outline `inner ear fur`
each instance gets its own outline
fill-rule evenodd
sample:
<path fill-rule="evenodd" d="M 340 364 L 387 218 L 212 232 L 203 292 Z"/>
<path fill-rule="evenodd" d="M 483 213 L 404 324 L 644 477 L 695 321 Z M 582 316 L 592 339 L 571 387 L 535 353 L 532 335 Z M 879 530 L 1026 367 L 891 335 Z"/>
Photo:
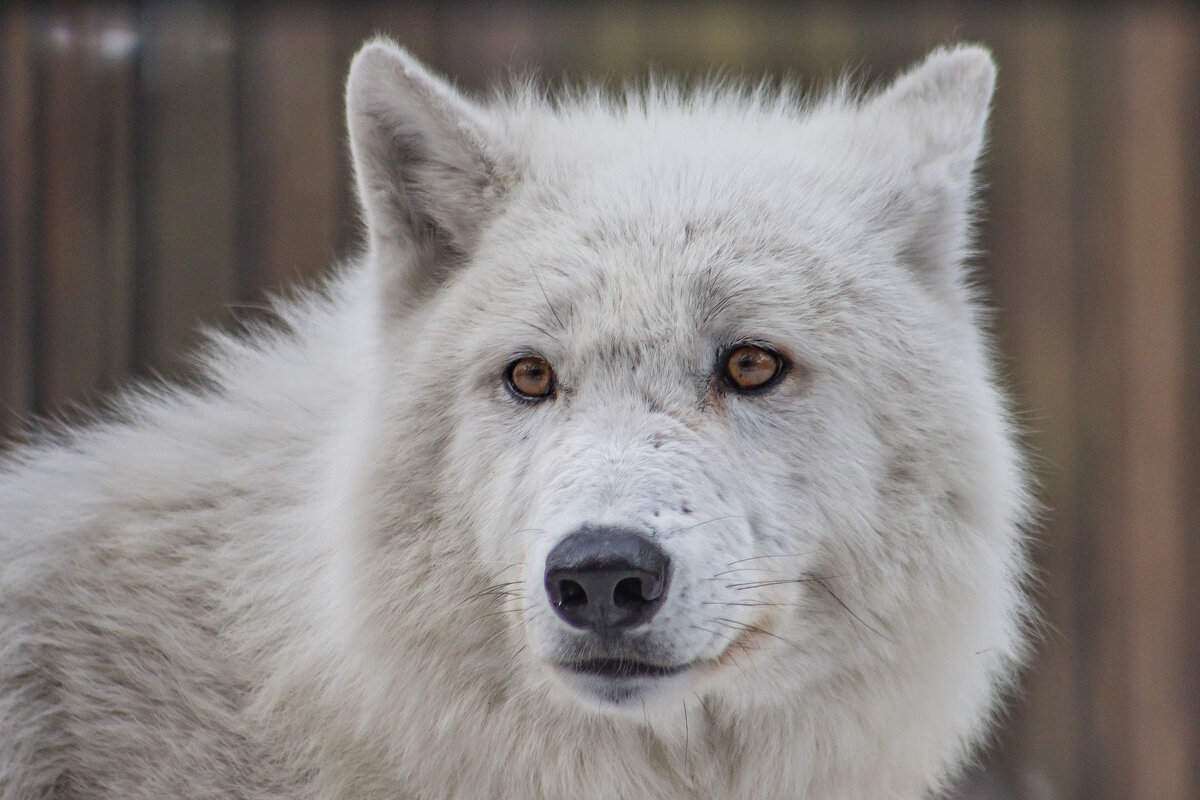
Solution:
<path fill-rule="evenodd" d="M 905 188 L 896 193 L 887 224 L 899 239 L 898 255 L 927 285 L 959 297 L 964 262 L 972 247 L 972 213 L 977 163 L 984 147 L 987 120 L 997 72 L 991 55 L 983 46 L 966 45 L 936 50 L 864 104 L 862 113 L 881 135 L 885 151 L 874 154 L 902 167 L 897 184 Z"/>
<path fill-rule="evenodd" d="M 385 38 L 365 44 L 354 59 L 347 84 L 347 121 L 358 194 L 367 229 L 373 262 L 390 274 L 396 295 L 404 302 L 416 301 L 440 284 L 451 270 L 473 253 L 480 235 L 516 174 L 487 110 L 462 95 L 446 81 L 430 72 L 406 51 Z"/>

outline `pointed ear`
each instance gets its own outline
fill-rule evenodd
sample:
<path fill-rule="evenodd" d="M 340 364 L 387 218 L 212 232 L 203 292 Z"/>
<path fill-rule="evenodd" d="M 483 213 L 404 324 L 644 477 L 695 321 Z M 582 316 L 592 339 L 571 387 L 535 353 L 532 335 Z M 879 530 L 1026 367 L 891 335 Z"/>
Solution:
<path fill-rule="evenodd" d="M 968 45 L 934 51 L 921 63 L 895 80 L 887 89 L 873 99 L 871 105 L 894 124 L 905 129 L 910 136 L 910 156 L 919 171 L 944 169 L 951 173 L 932 176 L 936 179 L 967 181 L 982 148 L 989 107 L 995 84 L 996 70 L 990 54 L 984 47 Z"/>
<path fill-rule="evenodd" d="M 867 102 L 864 111 L 876 113 L 875 124 L 887 133 L 888 157 L 899 162 L 905 174 L 900 181 L 909 188 L 893 222 L 902 237 L 901 257 L 922 275 L 938 285 L 959 284 L 960 264 L 969 251 L 975 167 L 984 145 L 986 124 L 997 72 L 989 51 L 976 45 L 935 50 L 924 61 L 894 81 L 891 86 Z"/>
<path fill-rule="evenodd" d="M 383 38 L 365 44 L 353 61 L 347 85 L 347 118 L 357 188 L 367 228 L 372 259 L 383 268 L 392 300 L 405 305 L 415 302 L 443 281 L 449 272 L 472 255 L 481 231 L 515 177 L 511 161 L 486 111 L 460 94 L 445 81 L 433 75 L 403 49 Z"/>

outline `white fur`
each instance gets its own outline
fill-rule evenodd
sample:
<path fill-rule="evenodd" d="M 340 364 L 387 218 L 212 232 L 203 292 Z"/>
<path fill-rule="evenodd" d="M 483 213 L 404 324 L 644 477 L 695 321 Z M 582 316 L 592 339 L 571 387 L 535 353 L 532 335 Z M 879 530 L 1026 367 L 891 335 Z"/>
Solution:
<path fill-rule="evenodd" d="M 1026 485 L 962 263 L 969 250 L 972 183 L 995 73 L 988 53 L 972 46 L 937 51 L 883 92 L 860 99 L 843 92 L 804 104 L 791 95 L 713 87 L 687 92 L 659 85 L 614 99 L 589 92 L 549 102 L 528 88 L 477 105 L 384 40 L 360 51 L 348 81 L 348 125 L 369 236 L 366 255 L 319 292 L 283 308 L 287 330 L 216 341 L 205 356 L 212 385 L 194 394 L 154 389 L 127 396 L 116 419 L 17 449 L 0 471 L 0 798 L 494 798 L 915 800 L 946 785 L 982 735 L 1023 651 Z M 672 559 L 671 591 L 642 636 L 661 657 L 694 669 L 632 688 L 624 702 L 552 668 L 577 635 L 553 613 L 542 585 L 546 552 L 580 524 L 631 526 L 657 541 Z M 770 345 L 795 365 L 771 391 L 742 396 L 714 378 L 719 353 L 744 340 Z M 552 363 L 559 387 L 553 399 L 522 404 L 503 386 L 506 364 L 534 352 Z"/>

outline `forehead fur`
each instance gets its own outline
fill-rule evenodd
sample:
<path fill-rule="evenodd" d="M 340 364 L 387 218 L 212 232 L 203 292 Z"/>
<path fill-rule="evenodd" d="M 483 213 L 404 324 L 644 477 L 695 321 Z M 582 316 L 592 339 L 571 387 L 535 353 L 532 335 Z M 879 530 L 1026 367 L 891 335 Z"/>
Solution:
<path fill-rule="evenodd" d="M 846 134 L 859 102 L 841 89 L 805 105 L 789 91 L 772 92 L 726 86 L 685 93 L 673 87 L 653 87 L 614 100 L 594 92 L 548 102 L 530 89 L 501 98 L 495 111 L 522 161 L 519 176 L 482 235 L 474 262 L 481 270 L 497 272 L 486 291 L 473 290 L 481 300 L 519 293 L 543 326 L 565 325 L 579 308 L 618 327 L 637 320 L 637 330 L 652 336 L 655 323 L 669 326 L 677 316 L 696 323 L 737 327 L 738 316 L 756 315 L 758 325 L 769 327 L 773 310 L 794 316 L 797 293 L 817 301 L 835 281 L 844 296 L 846 283 L 865 277 L 892 257 L 887 242 L 868 236 L 877 216 L 863 209 L 880 187 L 878 173 L 867 187 L 850 186 L 851 160 L 844 155 Z"/>
<path fill-rule="evenodd" d="M 551 102 L 528 87 L 517 94 L 499 97 L 494 112 L 501 123 L 504 138 L 514 145 L 519 173 L 532 191 L 551 192 L 570 201 L 564 208 L 586 209 L 610 220 L 636 219 L 638 236 L 652 234 L 654 221 L 668 225 L 680 219 L 694 228 L 741 209 L 740 230 L 764 208 L 784 206 L 821 187 L 817 183 L 839 184 L 849 166 L 846 139 L 853 139 L 858 101 L 841 88 L 807 103 L 791 88 L 774 90 L 744 88 L 731 83 L 686 90 L 674 86 L 654 85 L 611 97 L 597 91 L 579 92 Z"/>

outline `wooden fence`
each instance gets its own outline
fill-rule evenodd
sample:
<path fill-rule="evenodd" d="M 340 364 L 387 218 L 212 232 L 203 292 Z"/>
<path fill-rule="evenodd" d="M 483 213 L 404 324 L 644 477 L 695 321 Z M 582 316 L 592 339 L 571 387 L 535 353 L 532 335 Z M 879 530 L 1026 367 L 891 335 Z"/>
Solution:
<path fill-rule="evenodd" d="M 969 796 L 1073 800 L 1196 800 L 1200 795 L 1200 167 L 1200 19 L 1184 5 L 995 4 L 575 3 L 431 4 L 214 3 L 196 2 L 4 4 L 0 19 L 0 431 L 30 413 L 52 414 L 151 370 L 173 374 L 199 323 L 225 324 L 273 290 L 318 275 L 358 241 L 340 118 L 343 75 L 353 50 L 368 34 L 386 32 L 471 89 L 515 66 L 538 66 L 551 78 L 589 74 L 615 79 L 650 65 L 697 72 L 716 66 L 827 77 L 850 65 L 884 76 L 939 43 L 969 38 L 991 44 L 1002 67 L 988 164 L 983 276 L 997 304 L 1003 367 L 1020 402 L 1041 481 L 1046 520 L 1038 548 L 1048 632 L 989 763 L 995 784 L 976 783 Z"/>

